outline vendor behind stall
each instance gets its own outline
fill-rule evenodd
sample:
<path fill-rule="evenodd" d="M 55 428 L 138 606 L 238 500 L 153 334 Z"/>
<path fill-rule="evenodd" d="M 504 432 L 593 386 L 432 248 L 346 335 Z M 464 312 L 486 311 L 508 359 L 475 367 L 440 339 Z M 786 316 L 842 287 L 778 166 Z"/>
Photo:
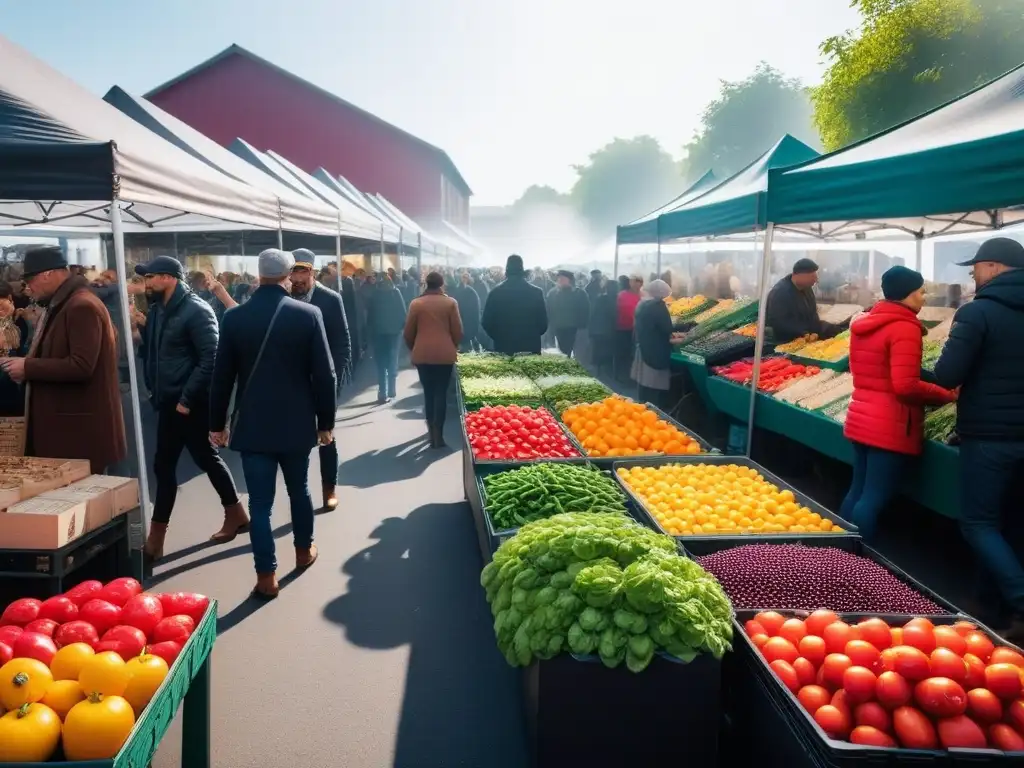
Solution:
<path fill-rule="evenodd" d="M 841 327 L 822 321 L 819 317 L 813 289 L 818 280 L 818 265 L 810 258 L 802 258 L 794 263 L 791 274 L 779 280 L 767 295 L 766 324 L 773 343 L 780 344 L 789 342 L 808 334 L 815 334 L 821 338 L 829 338 L 836 335 Z"/>

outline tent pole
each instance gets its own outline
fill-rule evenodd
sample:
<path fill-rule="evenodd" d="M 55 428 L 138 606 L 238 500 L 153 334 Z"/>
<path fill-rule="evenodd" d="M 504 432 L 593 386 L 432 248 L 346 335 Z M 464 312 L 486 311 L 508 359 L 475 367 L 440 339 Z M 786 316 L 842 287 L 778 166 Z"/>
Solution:
<path fill-rule="evenodd" d="M 338 224 L 338 233 L 336 237 L 336 267 L 337 289 L 340 296 L 342 293 L 342 237 L 341 233 L 342 229 L 342 220 L 339 211 Z"/>
<path fill-rule="evenodd" d="M 422 272 L 422 250 L 423 246 L 422 237 L 422 232 L 419 232 L 417 238 L 418 246 L 417 250 L 416 263 L 417 280 Z"/>
<path fill-rule="evenodd" d="M 277 244 L 278 248 L 283 250 L 283 229 L 279 226 L 277 233 Z"/>
<path fill-rule="evenodd" d="M 618 228 L 616 230 L 616 240 L 613 261 L 612 273 L 611 277 L 613 280 L 617 280 L 618 273 L 619 253 Z"/>
<path fill-rule="evenodd" d="M 774 232 L 774 224 L 770 221 L 765 229 L 762 261 L 758 295 L 758 314 L 754 361 L 753 366 L 745 451 L 747 458 L 751 456 L 757 389 L 763 353 L 766 328 L 766 317 L 768 286 L 771 272 L 772 250 L 772 243 Z"/>
<path fill-rule="evenodd" d="M 402 268 L 403 243 L 404 237 L 404 228 L 400 226 L 399 233 L 398 242 L 396 246 L 396 261 L 397 259 L 396 271 L 401 274 Z"/>
<path fill-rule="evenodd" d="M 659 279 L 662 273 L 662 245 L 659 233 L 657 244 L 656 264 L 656 268 L 655 272 Z"/>
<path fill-rule="evenodd" d="M 115 199 L 111 205 L 109 216 L 121 308 L 121 328 L 117 330 L 123 334 L 126 341 L 132 419 L 136 445 L 137 478 L 139 485 L 141 510 L 138 537 L 130 535 L 130 547 L 141 552 L 147 533 L 146 515 L 149 509 L 149 496 L 147 466 L 141 420 L 139 381 L 135 363 L 134 346 L 131 331 L 131 308 L 129 303 L 123 228 L 119 201 Z M 145 565 L 141 559 L 142 567 L 139 580 L 141 583 L 145 575 Z"/>
<path fill-rule="evenodd" d="M 915 270 L 920 273 L 922 272 L 923 240 L 923 237 L 920 235 L 915 236 Z"/>
<path fill-rule="evenodd" d="M 384 263 L 385 265 L 385 244 L 384 227 L 382 223 L 381 227 L 380 246 L 380 267 L 379 271 L 383 273 L 385 270 Z"/>

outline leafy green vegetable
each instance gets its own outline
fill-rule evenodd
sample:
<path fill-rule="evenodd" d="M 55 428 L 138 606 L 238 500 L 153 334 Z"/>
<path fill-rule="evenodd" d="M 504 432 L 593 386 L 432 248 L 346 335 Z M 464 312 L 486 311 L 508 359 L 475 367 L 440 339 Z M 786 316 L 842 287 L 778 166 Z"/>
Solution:
<path fill-rule="evenodd" d="M 599 380 L 589 376 L 565 375 L 539 377 L 536 382 L 547 402 L 560 406 L 559 413 L 569 406 L 581 403 L 592 403 L 604 399 L 613 393 Z"/>
<path fill-rule="evenodd" d="M 564 375 L 586 376 L 587 372 L 577 360 L 560 354 L 545 353 L 540 355 L 526 354 L 519 354 L 512 358 L 512 363 L 519 374 L 535 379 L 547 376 Z"/>
<path fill-rule="evenodd" d="M 502 404 L 539 405 L 542 397 L 539 388 L 528 378 L 521 376 L 500 376 L 481 375 L 460 381 L 464 403 L 467 408 L 487 404 L 495 405 Z"/>
<path fill-rule="evenodd" d="M 956 403 L 948 403 L 928 413 L 924 421 L 924 436 L 928 439 L 944 443 L 948 441 L 955 431 L 957 415 Z"/>
<path fill-rule="evenodd" d="M 671 539 L 639 525 L 625 515 L 608 513 L 568 513 L 525 524 L 516 535 L 503 543 L 480 577 L 494 616 L 497 644 L 511 665 L 522 666 L 567 650 L 579 655 L 597 654 L 605 665 L 613 668 L 624 662 L 633 673 L 643 671 L 659 649 L 687 662 L 704 652 L 719 658 L 731 647 L 733 610 L 719 583 L 694 561 L 681 557 Z M 512 592 L 512 607 L 506 606 L 508 589 Z M 552 591 L 559 595 L 549 603 Z"/>

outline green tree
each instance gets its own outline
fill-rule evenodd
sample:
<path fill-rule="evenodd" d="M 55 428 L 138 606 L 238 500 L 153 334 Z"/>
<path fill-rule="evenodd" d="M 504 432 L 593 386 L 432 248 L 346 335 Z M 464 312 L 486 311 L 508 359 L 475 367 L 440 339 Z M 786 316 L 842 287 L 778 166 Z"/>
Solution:
<path fill-rule="evenodd" d="M 814 120 L 827 149 L 836 149 L 908 120 L 998 76 L 1021 63 L 1021 41 L 1024 34 L 1024 2 L 1020 0 L 852 0 L 862 17 L 861 28 L 824 41 L 819 48 L 830 64 L 821 85 L 813 90 Z"/>
<path fill-rule="evenodd" d="M 569 204 L 568 196 L 547 185 L 530 185 L 513 204 L 513 207 L 520 210 L 542 206 L 561 205 Z"/>
<path fill-rule="evenodd" d="M 821 148 L 812 118 L 812 107 L 808 91 L 799 80 L 788 78 L 765 62 L 761 62 L 752 74 L 740 81 L 721 81 L 720 95 L 705 107 L 699 128 L 686 148 L 688 167 L 696 174 L 711 168 L 719 178 L 725 178 L 739 171 L 767 150 L 786 133 L 790 134 L 813 147 Z"/>
<path fill-rule="evenodd" d="M 682 191 L 684 184 L 676 162 L 653 137 L 645 135 L 627 139 L 617 138 L 591 154 L 587 163 L 573 166 L 578 178 L 569 194 L 578 211 L 595 233 L 605 236 L 617 225 L 628 222 L 654 209 Z"/>

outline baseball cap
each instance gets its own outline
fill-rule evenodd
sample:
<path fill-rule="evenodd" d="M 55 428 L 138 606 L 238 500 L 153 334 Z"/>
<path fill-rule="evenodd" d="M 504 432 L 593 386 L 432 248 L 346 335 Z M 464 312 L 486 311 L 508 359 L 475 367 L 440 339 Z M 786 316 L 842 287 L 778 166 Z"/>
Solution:
<path fill-rule="evenodd" d="M 996 237 L 983 242 L 972 259 L 957 264 L 961 266 L 971 266 L 983 262 L 994 262 L 1013 268 L 1024 268 L 1024 245 L 1013 239 L 1002 237 Z"/>
<path fill-rule="evenodd" d="M 300 248 L 291 252 L 295 262 L 293 269 L 306 269 L 313 270 L 315 261 L 315 254 L 308 249 Z"/>
<path fill-rule="evenodd" d="M 140 276 L 155 275 L 168 275 L 179 279 L 183 279 L 184 273 L 182 265 L 178 260 L 170 256 L 164 255 L 154 257 L 150 262 L 140 264 L 135 266 L 135 273 Z"/>
<path fill-rule="evenodd" d="M 275 248 L 262 251 L 258 257 L 258 274 L 259 278 L 281 279 L 288 277 L 292 268 L 295 264 L 295 260 L 291 253 Z"/>

